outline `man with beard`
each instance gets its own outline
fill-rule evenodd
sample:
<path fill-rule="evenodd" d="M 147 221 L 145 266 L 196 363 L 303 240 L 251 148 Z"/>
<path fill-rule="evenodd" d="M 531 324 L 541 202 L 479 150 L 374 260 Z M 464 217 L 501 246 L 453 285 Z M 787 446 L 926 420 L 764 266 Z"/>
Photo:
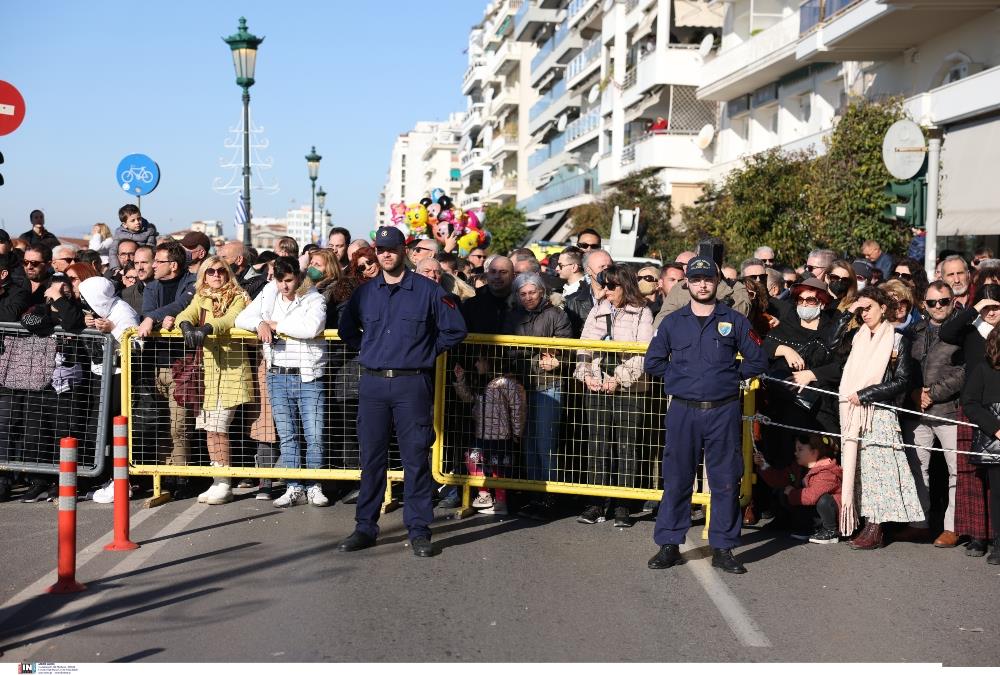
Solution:
<path fill-rule="evenodd" d="M 732 548 L 739 544 L 741 521 L 739 514 L 739 486 L 744 467 L 740 439 L 741 412 L 740 381 L 764 372 L 767 362 L 761 339 L 753 331 L 746 316 L 715 300 L 720 271 L 711 258 L 698 256 L 689 261 L 686 271 L 690 301 L 688 305 L 666 316 L 652 339 L 645 358 L 645 372 L 663 379 L 665 395 L 673 396 L 666 417 L 666 435 L 663 462 L 664 491 L 655 526 L 654 539 L 661 549 L 647 564 L 652 569 L 665 569 L 683 562 L 679 551 L 690 525 L 690 503 L 693 485 L 702 450 L 711 494 L 711 521 L 709 527 L 709 542 L 713 550 L 712 565 L 729 573 L 743 574 L 747 570 L 733 557 Z"/>

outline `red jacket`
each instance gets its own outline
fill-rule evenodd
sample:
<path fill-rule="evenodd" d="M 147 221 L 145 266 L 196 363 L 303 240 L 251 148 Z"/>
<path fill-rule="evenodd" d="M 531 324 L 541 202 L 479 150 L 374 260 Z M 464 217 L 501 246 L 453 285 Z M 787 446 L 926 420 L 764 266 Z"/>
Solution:
<path fill-rule="evenodd" d="M 783 488 L 790 485 L 794 488 L 787 495 L 789 504 L 795 506 L 814 506 L 823 494 L 832 494 L 839 508 L 841 504 L 842 478 L 842 468 L 832 459 L 826 458 L 819 461 L 803 475 L 804 468 L 795 463 L 783 469 L 768 468 L 757 470 L 760 476 L 771 488 Z"/>

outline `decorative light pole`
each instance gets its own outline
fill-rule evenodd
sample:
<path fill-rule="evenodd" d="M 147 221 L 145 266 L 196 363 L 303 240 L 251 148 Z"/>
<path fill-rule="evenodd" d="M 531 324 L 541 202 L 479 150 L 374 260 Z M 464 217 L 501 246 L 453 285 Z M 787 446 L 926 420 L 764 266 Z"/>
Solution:
<path fill-rule="evenodd" d="M 326 225 L 325 212 L 325 205 L 327 193 L 323 189 L 321 185 L 316 192 L 316 198 L 318 207 L 320 214 L 320 223 L 319 238 L 316 243 L 319 244 L 322 242 L 322 238 L 325 232 Z"/>
<path fill-rule="evenodd" d="M 316 181 L 318 176 L 319 167 L 322 157 L 316 153 L 315 146 L 312 146 L 310 153 L 305 156 L 307 163 L 308 174 L 311 182 L 312 197 L 311 220 L 311 239 L 314 244 L 317 240 L 315 226 Z"/>
<path fill-rule="evenodd" d="M 265 38 L 259 38 L 248 32 L 245 17 L 240 17 L 238 31 L 227 38 L 222 38 L 231 49 L 236 75 L 236 82 L 243 90 L 242 100 L 243 104 L 243 181 L 242 204 L 246 222 L 244 226 L 243 241 L 246 246 L 251 246 L 250 160 L 249 117 L 249 88 L 255 83 L 254 76 L 257 48 Z"/>

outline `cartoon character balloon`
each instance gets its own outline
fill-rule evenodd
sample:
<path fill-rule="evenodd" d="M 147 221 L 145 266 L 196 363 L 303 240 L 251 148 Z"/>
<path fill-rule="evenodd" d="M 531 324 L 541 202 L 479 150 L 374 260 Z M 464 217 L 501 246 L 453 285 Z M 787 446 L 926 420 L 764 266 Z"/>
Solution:
<path fill-rule="evenodd" d="M 405 222 L 412 233 L 418 233 L 424 230 L 427 225 L 428 212 L 425 206 L 419 203 L 415 203 L 409 205 L 405 214 Z"/>
<path fill-rule="evenodd" d="M 431 192 L 431 200 L 435 203 L 439 203 L 440 198 L 445 195 L 444 189 L 439 188 L 434 188 Z"/>
<path fill-rule="evenodd" d="M 407 208 L 405 202 L 400 202 L 398 203 L 390 204 L 391 214 L 391 220 L 394 225 L 399 226 L 404 220 Z"/>

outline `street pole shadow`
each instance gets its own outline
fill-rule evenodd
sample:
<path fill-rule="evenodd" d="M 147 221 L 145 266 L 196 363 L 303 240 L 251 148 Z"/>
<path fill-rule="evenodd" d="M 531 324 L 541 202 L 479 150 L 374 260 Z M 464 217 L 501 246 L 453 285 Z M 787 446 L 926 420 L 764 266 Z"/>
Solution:
<path fill-rule="evenodd" d="M 110 663 L 133 663 L 161 653 L 166 650 L 163 648 L 150 648 L 124 656 L 118 658 L 110 661 Z"/>

